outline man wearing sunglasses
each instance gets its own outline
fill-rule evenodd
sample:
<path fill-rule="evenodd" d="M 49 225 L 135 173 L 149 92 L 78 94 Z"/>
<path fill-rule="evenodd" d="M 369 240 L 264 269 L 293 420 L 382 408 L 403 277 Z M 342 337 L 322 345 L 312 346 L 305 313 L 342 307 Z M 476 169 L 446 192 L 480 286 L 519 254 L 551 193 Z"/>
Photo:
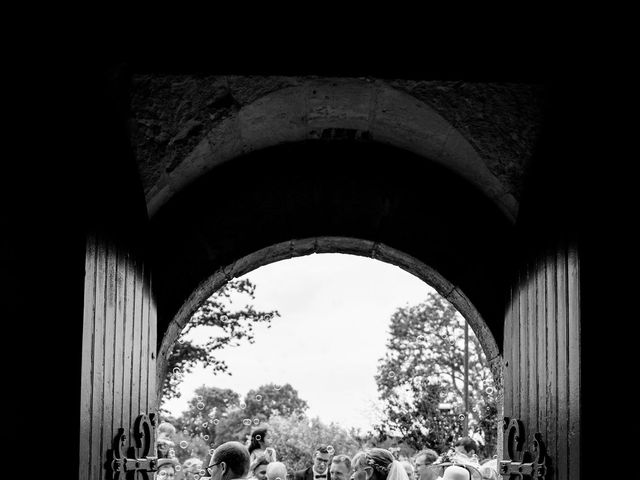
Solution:
<path fill-rule="evenodd" d="M 250 456 L 247 448 L 239 442 L 226 442 L 215 449 L 214 453 L 211 457 L 210 463 L 206 470 L 209 477 L 202 477 L 202 480 L 209 478 L 212 480 L 229 480 L 242 479 L 246 478 L 249 471 L 250 463 Z"/>

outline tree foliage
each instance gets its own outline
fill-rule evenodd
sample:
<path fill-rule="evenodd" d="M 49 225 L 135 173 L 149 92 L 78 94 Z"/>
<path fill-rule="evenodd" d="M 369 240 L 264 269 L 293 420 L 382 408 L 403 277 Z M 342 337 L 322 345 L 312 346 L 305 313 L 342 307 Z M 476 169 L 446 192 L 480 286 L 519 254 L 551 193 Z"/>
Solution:
<path fill-rule="evenodd" d="M 496 400 L 492 377 L 478 339 L 469 330 L 469 401 L 470 411 L 464 412 L 464 320 L 451 304 L 436 294 L 429 294 L 426 300 L 418 305 L 399 308 L 392 316 L 386 355 L 379 362 L 376 378 L 380 398 L 385 405 L 385 420 L 375 428 L 381 437 L 400 434 L 409 445 L 417 449 L 428 447 L 441 451 L 445 450 L 457 436 L 464 435 L 463 428 L 464 417 L 468 415 L 469 427 L 480 434 L 489 452 L 495 449 L 497 418 Z M 451 410 L 442 410 L 438 407 L 442 403 L 451 405 Z"/>
<path fill-rule="evenodd" d="M 247 279 L 234 279 L 226 284 L 213 295 L 194 313 L 169 353 L 167 360 L 168 374 L 163 381 L 163 400 L 181 396 L 178 389 L 185 373 L 191 372 L 194 367 L 199 364 L 211 369 L 214 374 L 225 373 L 229 370 L 224 361 L 216 358 L 216 352 L 221 349 L 239 345 L 242 340 L 254 343 L 253 329 L 256 322 L 266 322 L 269 328 L 272 317 L 281 315 L 276 311 L 258 311 L 248 303 L 239 309 L 232 309 L 233 301 L 246 296 L 251 300 L 255 299 L 255 285 Z M 203 344 L 195 342 L 188 337 L 191 330 L 210 326 L 212 333 Z"/>
<path fill-rule="evenodd" d="M 334 423 L 326 424 L 322 422 L 317 418 L 312 418 L 299 414 L 294 414 L 287 417 L 283 416 L 274 416 L 269 419 L 269 430 L 266 443 L 276 449 L 278 460 L 284 462 L 289 473 L 306 468 L 312 464 L 314 451 L 320 445 L 332 445 L 336 454 L 345 454 L 351 457 L 365 446 L 364 440 L 359 433 L 353 429 L 349 431 Z"/>

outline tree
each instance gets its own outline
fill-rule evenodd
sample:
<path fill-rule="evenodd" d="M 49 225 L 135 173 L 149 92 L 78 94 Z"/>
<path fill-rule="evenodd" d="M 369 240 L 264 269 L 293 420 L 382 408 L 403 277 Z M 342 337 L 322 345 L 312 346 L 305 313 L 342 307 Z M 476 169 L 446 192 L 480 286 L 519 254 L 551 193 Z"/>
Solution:
<path fill-rule="evenodd" d="M 229 389 L 222 389 L 203 385 L 195 390 L 195 396 L 189 401 L 188 410 L 184 411 L 176 424 L 176 428 L 182 431 L 187 435 L 192 437 L 201 436 L 208 442 L 215 442 L 217 433 L 217 426 L 223 417 L 233 405 L 239 404 L 239 395 L 235 392 Z"/>
<path fill-rule="evenodd" d="M 165 378 L 163 384 L 163 401 L 175 397 L 179 397 L 178 386 L 182 381 L 184 373 L 191 372 L 194 365 L 201 364 L 211 368 L 214 374 L 228 372 L 228 367 L 225 362 L 215 357 L 215 352 L 223 348 L 239 345 L 241 341 L 247 341 L 254 344 L 253 329 L 256 322 L 266 322 L 269 328 L 272 317 L 281 315 L 276 311 L 257 311 L 252 305 L 248 304 L 238 310 L 231 310 L 232 302 L 243 296 L 255 299 L 255 285 L 246 279 L 241 280 L 235 279 L 226 284 L 213 295 L 207 299 L 191 318 L 183 330 L 178 340 L 173 346 L 168 356 L 167 362 L 169 374 Z M 210 335 L 204 344 L 199 344 L 188 338 L 191 331 L 195 329 L 201 329 L 212 326 L 217 335 Z"/>
<path fill-rule="evenodd" d="M 381 436 L 399 434 L 413 447 L 417 449 L 428 447 L 441 451 L 445 450 L 456 437 L 461 435 L 465 416 L 469 416 L 469 427 L 483 436 L 486 446 L 491 441 L 495 450 L 495 430 L 497 425 L 495 389 L 492 384 L 492 377 L 478 340 L 470 331 L 469 338 L 469 404 L 472 410 L 465 413 L 463 395 L 464 373 L 464 320 L 451 304 L 438 295 L 430 293 L 425 301 L 417 305 L 400 308 L 392 315 L 390 333 L 385 357 L 379 361 L 376 381 L 381 399 L 385 405 L 386 420 L 375 428 Z M 453 407 L 446 413 L 438 407 L 443 403 L 449 404 Z"/>
<path fill-rule="evenodd" d="M 334 423 L 326 425 L 317 418 L 310 418 L 301 414 L 294 414 L 287 417 L 281 416 L 274 416 L 270 418 L 267 439 L 267 444 L 276 450 L 278 460 L 284 462 L 289 473 L 311 466 L 314 451 L 319 445 L 332 446 L 336 454 L 345 454 L 350 457 L 363 448 L 361 441 L 357 432 L 349 431 Z"/>
<path fill-rule="evenodd" d="M 308 407 L 306 401 L 300 399 L 297 391 L 289 384 L 277 385 L 270 383 L 249 391 L 241 402 L 226 410 L 221 416 L 220 422 L 217 428 L 216 439 L 217 443 L 234 440 L 242 442 L 246 441 L 253 429 L 268 422 L 270 418 L 276 415 L 304 415 Z"/>

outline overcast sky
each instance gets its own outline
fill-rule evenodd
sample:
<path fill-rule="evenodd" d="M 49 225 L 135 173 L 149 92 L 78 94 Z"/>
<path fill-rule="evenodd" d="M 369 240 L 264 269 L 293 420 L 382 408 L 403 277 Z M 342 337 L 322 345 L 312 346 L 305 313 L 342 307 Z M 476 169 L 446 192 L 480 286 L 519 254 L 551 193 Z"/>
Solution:
<path fill-rule="evenodd" d="M 203 384 L 232 389 L 243 396 L 250 390 L 266 383 L 290 383 L 309 404 L 309 414 L 328 422 L 334 421 L 346 427 L 359 427 L 366 432 L 376 419 L 374 404 L 378 401 L 374 378 L 378 359 L 384 356 L 390 317 L 398 307 L 423 301 L 432 288 L 414 276 L 395 266 L 362 257 L 339 254 L 314 254 L 264 266 L 246 275 L 256 286 L 256 298 L 253 304 L 260 310 L 279 310 L 281 317 L 273 318 L 271 329 L 260 323 L 255 327 L 255 344 L 246 344 L 223 351 L 218 355 L 229 365 L 232 376 L 221 374 L 215 376 L 200 368 L 186 375 L 181 390 L 183 397 L 166 402 L 165 406 L 175 417 L 181 414 L 196 388 Z M 244 297 L 238 308 L 245 304 L 248 297 Z"/>

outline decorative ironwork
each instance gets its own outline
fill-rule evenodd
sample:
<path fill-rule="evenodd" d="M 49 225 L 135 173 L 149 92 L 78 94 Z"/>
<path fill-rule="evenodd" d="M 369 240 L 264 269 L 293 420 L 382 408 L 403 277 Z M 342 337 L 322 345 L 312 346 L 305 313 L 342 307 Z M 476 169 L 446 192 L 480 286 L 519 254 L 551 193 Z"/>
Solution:
<path fill-rule="evenodd" d="M 157 457 L 149 455 L 155 451 L 155 439 L 156 415 L 152 413 L 148 415 L 142 414 L 136 418 L 133 428 L 133 444 L 126 450 L 127 435 L 124 428 L 119 428 L 113 443 L 113 448 L 109 452 L 109 459 L 107 466 L 111 473 L 112 480 L 148 480 L 152 478 L 152 473 L 157 470 Z"/>
<path fill-rule="evenodd" d="M 544 442 L 539 432 L 534 433 L 533 447 L 530 451 L 524 449 L 526 438 L 525 430 L 523 422 L 518 419 L 511 419 L 508 417 L 504 417 L 503 428 L 505 431 L 504 439 L 505 445 L 505 451 L 510 460 L 501 460 L 499 463 L 499 472 L 504 479 L 526 478 L 531 479 L 545 480 L 550 467 L 549 460 Z"/>

